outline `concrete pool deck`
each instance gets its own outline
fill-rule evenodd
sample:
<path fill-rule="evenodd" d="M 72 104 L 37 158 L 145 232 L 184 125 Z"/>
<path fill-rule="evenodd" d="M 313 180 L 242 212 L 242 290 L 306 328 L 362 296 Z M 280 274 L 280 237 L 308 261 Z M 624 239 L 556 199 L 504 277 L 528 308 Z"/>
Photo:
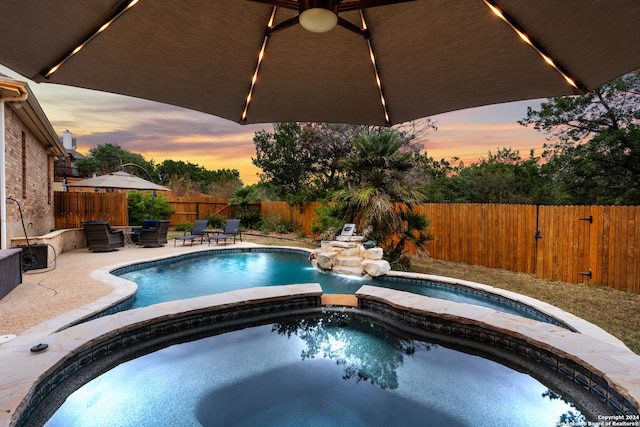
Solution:
<path fill-rule="evenodd" d="M 134 263 L 150 261 L 187 253 L 213 249 L 259 247 L 259 245 L 238 242 L 234 245 L 214 245 L 174 246 L 170 244 L 160 248 L 123 248 L 116 252 L 92 253 L 85 248 L 64 253 L 56 260 L 55 269 L 29 272 L 23 276 L 23 283 L 0 301 L 0 342 L 0 366 L 0 425 L 11 425 L 11 418 L 24 397 L 27 389 L 43 375 L 43 365 L 36 363 L 28 349 L 47 338 L 47 342 L 57 342 L 45 352 L 51 363 L 66 357 L 71 349 L 81 344 L 82 327 L 75 332 L 54 333 L 79 319 L 101 310 L 129 296 L 135 289 L 130 283 L 109 274 L 113 269 Z M 486 324 L 497 330 L 502 330 L 531 340 L 543 346 L 563 353 L 577 360 L 585 361 L 600 374 L 617 385 L 624 397 L 637 407 L 640 400 L 640 357 L 629 350 L 618 340 L 601 329 L 565 312 L 542 303 L 543 308 L 575 327 L 581 333 L 573 333 L 556 326 L 519 318 L 479 307 L 454 303 L 368 286 L 358 294 L 360 298 L 378 301 L 412 313 L 422 313 L 460 319 L 464 322 Z M 354 305 L 355 297 L 323 295 L 323 304 Z M 114 325 L 104 319 L 99 330 L 89 333 L 93 338 L 108 331 Z M 537 301 L 523 297 L 526 302 L 541 304 Z M 456 281 L 482 287 L 470 282 Z"/>
<path fill-rule="evenodd" d="M 45 333 L 58 329 L 68 322 L 79 318 L 80 312 L 70 313 L 84 307 L 89 310 L 98 306 L 110 305 L 114 300 L 122 297 L 118 291 L 114 294 L 114 286 L 105 281 L 105 276 L 98 271 L 108 266 L 110 270 L 118 266 L 164 258 L 181 254 L 218 248 L 243 247 L 255 247 L 255 244 L 238 242 L 234 245 L 211 245 L 203 244 L 174 246 L 170 241 L 166 246 L 155 248 L 129 247 L 120 248 L 118 251 L 93 253 L 86 248 L 76 249 L 62 254 L 46 269 L 30 271 L 23 273 L 22 283 L 0 301 L 0 346 L 3 337 L 22 334 L 39 325 L 41 330 Z M 67 319 L 55 319 L 63 314 Z"/>

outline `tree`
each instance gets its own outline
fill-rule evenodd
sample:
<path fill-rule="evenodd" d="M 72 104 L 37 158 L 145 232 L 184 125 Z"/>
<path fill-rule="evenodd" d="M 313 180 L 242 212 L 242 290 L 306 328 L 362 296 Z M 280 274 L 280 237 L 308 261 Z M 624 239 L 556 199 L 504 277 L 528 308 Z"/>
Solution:
<path fill-rule="evenodd" d="M 377 132 L 359 135 L 354 141 L 354 151 L 340 163 L 346 172 L 346 186 L 334 193 L 334 200 L 343 206 L 347 213 L 361 230 L 370 230 L 370 236 L 383 244 L 388 258 L 392 262 L 400 261 L 406 244 L 410 241 L 420 250 L 429 239 L 428 230 L 429 222 L 419 217 L 412 209 L 425 200 L 424 188 L 408 185 L 406 178 L 413 165 L 413 153 L 400 151 L 404 143 L 395 130 L 384 130 Z"/>
<path fill-rule="evenodd" d="M 523 126 L 533 125 L 535 129 L 546 134 L 548 141 L 544 156 L 549 158 L 549 173 L 553 179 L 564 182 L 566 191 L 571 195 L 571 203 L 588 204 L 640 204 L 640 71 L 636 71 L 581 96 L 553 98 L 542 104 L 540 110 L 528 109 L 526 118 L 518 122 Z"/>
<path fill-rule="evenodd" d="M 445 184 L 449 190 L 450 202 L 461 203 L 517 203 L 540 204 L 555 204 L 561 201 L 563 196 L 558 184 L 546 172 L 546 165 L 540 164 L 540 157 L 535 157 L 532 151 L 527 159 L 522 159 L 518 151 L 503 147 L 494 154 L 490 151 L 487 158 L 483 158 L 479 163 L 458 167 Z"/>
<path fill-rule="evenodd" d="M 337 188 L 343 175 L 343 171 L 340 165 L 340 160 L 350 154 L 353 148 L 353 139 L 360 133 L 367 130 L 368 126 L 358 125 L 319 123 L 307 123 L 303 126 L 303 130 L 313 136 L 312 142 L 315 146 L 316 157 L 311 169 L 309 172 L 312 176 L 312 184 L 318 191 L 320 198 L 325 198 L 327 193 Z"/>
<path fill-rule="evenodd" d="M 193 193 L 200 193 L 211 194 L 220 197 L 230 197 L 234 190 L 242 185 L 239 175 L 239 171 L 230 169 L 209 170 L 202 166 L 189 162 L 169 160 L 165 160 L 156 167 L 157 174 L 167 181 L 178 194 L 183 195 L 187 195 Z M 224 191 L 224 196 L 217 192 L 218 191 Z"/>
<path fill-rule="evenodd" d="M 236 190 L 242 187 L 242 181 L 234 179 L 222 178 L 215 182 L 208 185 L 206 193 L 210 195 L 215 197 L 226 198 L 231 198 Z"/>
<path fill-rule="evenodd" d="M 372 126 L 307 122 L 308 123 L 282 123 L 274 125 L 274 133 L 269 133 L 263 130 L 255 133 L 256 157 L 252 159 L 254 164 L 262 169 L 261 180 L 262 185 L 270 185 L 275 197 L 296 203 L 326 199 L 330 197 L 331 192 L 338 188 L 344 177 L 344 170 L 340 164 L 341 160 L 353 152 L 353 139 L 360 134 L 370 134 L 378 132 L 385 128 Z M 427 133 L 437 127 L 429 118 L 397 127 L 394 131 L 401 143 L 402 150 L 418 154 L 422 146 L 422 141 Z"/>
<path fill-rule="evenodd" d="M 137 164 L 149 172 L 153 178 L 154 164 L 151 162 L 146 161 L 142 155 L 123 150 L 120 146 L 111 144 L 105 144 L 93 147 L 89 150 L 89 154 L 84 158 L 77 161 L 76 166 L 78 170 L 84 173 L 101 175 L 119 170 L 121 165 L 129 163 Z M 139 170 L 132 169 L 129 173 L 139 176 L 144 179 L 148 179 L 148 176 Z"/>
<path fill-rule="evenodd" d="M 236 207 L 239 212 L 240 218 L 244 226 L 250 228 L 254 225 L 252 218 L 249 214 L 250 205 L 259 201 L 259 197 L 254 186 L 248 186 L 246 187 L 238 188 L 233 195 L 233 197 L 229 200 L 228 205 Z"/>
<path fill-rule="evenodd" d="M 437 161 L 425 152 L 414 153 L 413 162 L 413 168 L 408 172 L 407 179 L 407 183 L 412 186 L 424 186 L 426 201 L 432 202 L 443 203 L 450 202 L 458 197 L 462 190 L 453 186 L 456 183 L 452 181 L 451 177 L 458 173 L 465 166 L 461 162 L 456 165 L 454 165 L 444 159 Z"/>
<path fill-rule="evenodd" d="M 317 155 L 315 150 L 316 145 L 312 143 L 314 138 L 312 133 L 303 132 L 299 123 L 280 123 L 274 125 L 274 133 L 269 133 L 263 130 L 256 132 L 254 138 L 254 143 L 256 147 L 256 157 L 252 159 L 253 164 L 262 169 L 261 182 L 269 182 L 278 197 L 285 199 L 289 198 L 293 195 L 301 195 L 308 189 L 310 182 L 310 171 Z"/>

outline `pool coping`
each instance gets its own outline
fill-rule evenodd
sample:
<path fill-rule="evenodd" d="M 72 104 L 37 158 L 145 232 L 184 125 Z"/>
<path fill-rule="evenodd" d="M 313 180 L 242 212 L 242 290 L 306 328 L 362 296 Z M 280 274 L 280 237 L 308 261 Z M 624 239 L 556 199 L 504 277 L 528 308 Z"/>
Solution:
<path fill-rule="evenodd" d="M 468 338 L 491 344 L 521 355 L 555 370 L 578 384 L 607 403 L 612 409 L 620 405 L 619 398 L 625 399 L 631 408 L 631 413 L 638 414 L 640 399 L 640 357 L 625 346 L 616 346 L 598 336 L 572 332 L 562 327 L 474 305 L 440 300 L 400 291 L 365 285 L 356 292 L 360 308 L 366 308 L 407 324 L 421 329 Z"/>
<path fill-rule="evenodd" d="M 84 318 L 130 296 L 136 289 L 135 284 L 112 275 L 111 271 L 132 264 L 129 260 L 92 271 L 91 276 L 112 285 L 115 291 L 109 296 L 33 328 L 15 339 L 0 346 L 1 374 L 4 383 L 0 387 L 0 425 L 12 425 L 36 386 L 75 351 L 144 324 L 151 324 L 164 319 L 177 319 L 194 310 L 209 310 L 241 304 L 285 300 L 310 293 L 318 293 L 318 285 L 286 285 L 296 287 L 294 292 L 285 287 L 271 287 L 255 288 L 166 303 L 109 316 L 71 327 L 69 317 Z M 375 310 L 392 310 L 415 323 L 415 316 L 430 316 L 472 326 L 478 325 L 524 341 L 538 348 L 556 352 L 564 358 L 584 366 L 601 378 L 637 410 L 640 399 L 640 357 L 632 352 L 619 340 L 592 324 L 548 304 L 522 295 L 481 284 L 438 276 L 393 272 L 392 275 L 423 278 L 460 284 L 499 293 L 510 298 L 518 298 L 525 303 L 539 305 L 571 323 L 580 333 L 575 333 L 560 327 L 474 305 L 458 303 L 367 285 L 360 288 L 356 294 L 358 305 L 381 303 L 384 307 Z M 41 342 L 49 343 L 49 348 L 43 353 L 31 353 L 30 348 Z M 295 247 L 260 247 L 307 252 L 311 251 Z M 152 257 L 144 261 L 162 260 L 173 256 Z M 602 386 L 596 381 L 586 380 L 589 385 Z M 319 302 L 323 294 L 320 287 L 318 296 Z"/>
<path fill-rule="evenodd" d="M 562 321 L 573 328 L 576 332 L 596 337 L 601 340 L 611 345 L 623 348 L 630 351 L 624 342 L 597 326 L 581 318 L 548 303 L 525 295 L 495 287 L 475 282 L 443 276 L 418 273 L 391 271 L 386 276 L 415 279 L 424 279 L 453 285 L 457 285 L 479 290 L 487 293 L 499 295 L 507 299 L 532 307 L 549 316 Z"/>
<path fill-rule="evenodd" d="M 476 293 L 480 295 L 496 295 L 502 299 L 521 304 L 531 308 L 552 320 L 563 324 L 572 331 L 598 337 L 612 345 L 627 349 L 626 345 L 620 340 L 599 327 L 572 314 L 545 302 L 514 292 L 475 282 L 443 276 L 397 271 L 390 271 L 384 276 L 394 278 L 435 282 L 451 289 L 461 288 L 470 293 Z M 156 263 L 163 264 L 171 260 L 183 260 L 205 256 L 203 252 L 215 251 L 227 254 L 248 252 L 285 253 L 312 253 L 312 249 L 282 246 L 252 246 L 250 247 L 217 248 L 148 260 L 144 260 L 133 263 L 125 263 L 114 268 L 110 266 L 97 270 L 94 277 L 108 283 L 115 274 L 137 269 L 141 266 L 147 267 L 152 266 Z M 135 283 L 119 278 L 128 282 L 121 287 L 126 290 L 125 294 L 118 297 L 115 303 L 111 302 L 110 306 L 114 306 L 132 296 L 137 288 Z M 94 311 L 93 315 L 104 309 Z M 91 318 L 91 314 L 88 314 L 85 318 Z M 128 287 L 132 284 L 133 288 Z"/>

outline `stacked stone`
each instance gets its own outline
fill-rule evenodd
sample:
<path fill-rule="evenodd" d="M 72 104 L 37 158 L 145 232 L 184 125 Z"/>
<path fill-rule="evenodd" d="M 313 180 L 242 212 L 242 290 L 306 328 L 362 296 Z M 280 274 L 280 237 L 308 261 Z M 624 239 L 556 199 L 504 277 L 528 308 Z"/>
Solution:
<path fill-rule="evenodd" d="M 313 252 L 310 257 L 312 264 L 319 269 L 337 274 L 341 274 L 361 277 L 365 276 L 376 277 L 384 274 L 391 269 L 389 263 L 383 259 L 383 252 L 382 248 L 376 247 L 367 249 L 361 242 L 365 239 L 361 236 L 337 236 L 336 240 L 332 241 L 321 241 L 321 247 Z"/>

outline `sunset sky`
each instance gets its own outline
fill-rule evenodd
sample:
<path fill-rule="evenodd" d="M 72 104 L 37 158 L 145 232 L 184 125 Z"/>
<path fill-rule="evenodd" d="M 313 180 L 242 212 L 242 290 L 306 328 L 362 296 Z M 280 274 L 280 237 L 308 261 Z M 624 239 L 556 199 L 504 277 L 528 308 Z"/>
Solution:
<path fill-rule="evenodd" d="M 83 154 L 96 145 L 108 143 L 118 145 L 125 150 L 143 155 L 146 160 L 160 163 L 166 159 L 187 161 L 211 169 L 237 169 L 244 184 L 257 183 L 259 170 L 251 163 L 251 157 L 255 156 L 254 133 L 262 129 L 273 131 L 272 124 L 242 125 L 210 115 L 151 101 L 51 84 L 37 84 L 0 65 L 0 73 L 28 83 L 59 136 L 68 129 L 77 140 L 77 150 Z M 437 122 L 438 131 L 428 133 L 424 146 L 429 156 L 439 159 L 457 156 L 468 164 L 504 146 L 520 150 L 521 156 L 526 157 L 532 148 L 539 154 L 545 141 L 544 136 L 530 128 L 521 127 L 516 121 L 526 116 L 527 106 L 539 107 L 540 99 L 464 110 L 430 117 Z"/>

